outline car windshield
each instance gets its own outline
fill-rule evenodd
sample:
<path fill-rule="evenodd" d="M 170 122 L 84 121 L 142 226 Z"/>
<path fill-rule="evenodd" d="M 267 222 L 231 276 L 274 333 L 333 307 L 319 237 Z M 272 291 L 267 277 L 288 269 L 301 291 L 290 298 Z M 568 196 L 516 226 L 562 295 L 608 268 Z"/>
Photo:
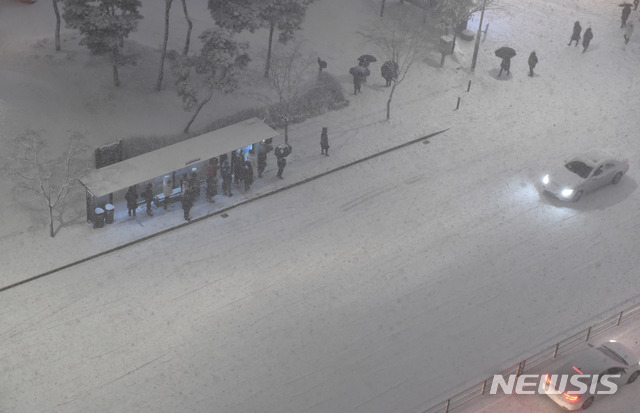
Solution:
<path fill-rule="evenodd" d="M 608 357 L 621 363 L 625 365 L 628 365 L 627 361 L 619 354 L 610 348 L 604 345 L 602 346 L 597 348 L 597 349 Z"/>
<path fill-rule="evenodd" d="M 593 168 L 585 164 L 584 162 L 580 161 L 574 161 L 567 163 L 565 166 L 568 170 L 576 174 L 585 179 L 588 177 Z"/>

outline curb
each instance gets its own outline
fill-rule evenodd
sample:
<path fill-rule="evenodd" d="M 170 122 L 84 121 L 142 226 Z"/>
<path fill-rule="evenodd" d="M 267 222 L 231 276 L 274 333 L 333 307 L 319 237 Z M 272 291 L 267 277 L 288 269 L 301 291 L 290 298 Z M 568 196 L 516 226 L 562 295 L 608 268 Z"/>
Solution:
<path fill-rule="evenodd" d="M 146 241 L 167 233 L 207 219 L 216 216 L 221 215 L 228 211 L 241 206 L 295 187 L 309 182 L 369 160 L 388 153 L 425 140 L 445 132 L 450 129 L 449 128 L 400 144 L 382 151 L 337 167 L 294 183 L 240 202 L 192 220 L 160 231 L 126 243 L 121 245 L 89 256 L 25 279 L 0 288 L 0 292 L 2 292 L 53 274 L 60 271 L 89 261 Z"/>

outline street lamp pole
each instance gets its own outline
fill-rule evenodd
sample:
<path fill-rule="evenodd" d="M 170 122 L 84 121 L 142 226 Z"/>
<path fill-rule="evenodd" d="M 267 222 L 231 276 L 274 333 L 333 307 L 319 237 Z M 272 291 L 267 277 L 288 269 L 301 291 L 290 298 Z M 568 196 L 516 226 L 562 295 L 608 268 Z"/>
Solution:
<path fill-rule="evenodd" d="M 479 48 L 480 38 L 482 30 L 482 26 L 484 13 L 485 12 L 486 0 L 482 0 L 482 6 L 480 20 L 475 43 L 473 55 L 472 60 L 471 70 L 474 71 L 475 69 L 477 58 Z"/>

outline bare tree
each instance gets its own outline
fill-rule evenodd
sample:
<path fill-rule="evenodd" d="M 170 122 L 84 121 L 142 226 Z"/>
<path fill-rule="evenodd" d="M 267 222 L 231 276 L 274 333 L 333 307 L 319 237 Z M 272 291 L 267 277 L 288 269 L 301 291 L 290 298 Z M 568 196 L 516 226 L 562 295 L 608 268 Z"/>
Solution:
<path fill-rule="evenodd" d="M 386 119 L 390 121 L 391 111 L 391 105 L 394 93 L 396 89 L 404 80 L 409 70 L 420 54 L 425 49 L 424 40 L 424 35 L 421 22 L 416 19 L 416 16 L 406 14 L 403 17 L 383 22 L 379 21 L 373 28 L 369 34 L 364 34 L 365 38 L 378 49 L 384 60 L 383 64 L 390 68 L 394 72 L 391 81 L 391 87 L 386 104 Z"/>
<path fill-rule="evenodd" d="M 306 91 L 303 87 L 309 79 L 313 79 L 312 71 L 310 69 L 315 62 L 311 56 L 304 56 L 301 52 L 301 43 L 298 42 L 292 45 L 284 47 L 274 53 L 269 76 L 270 83 L 277 96 L 278 100 L 271 107 L 282 121 L 284 126 L 285 138 L 285 143 L 288 143 L 288 125 L 298 116 L 302 113 L 303 108 L 300 101 L 302 94 Z"/>
<path fill-rule="evenodd" d="M 46 162 L 40 154 L 43 147 L 43 139 L 37 132 L 29 131 L 15 138 L 14 143 L 14 150 L 10 158 L 4 162 L 9 174 L 18 180 L 20 188 L 37 195 L 44 203 L 48 211 L 49 223 L 49 233 L 50 237 L 55 237 L 54 224 L 54 210 L 62 204 L 69 194 L 72 187 L 79 183 L 78 179 L 86 169 L 86 163 L 80 161 L 78 155 L 86 149 L 82 143 L 82 136 L 78 134 L 73 134 L 68 147 L 62 158 L 55 161 Z"/>
<path fill-rule="evenodd" d="M 163 40 L 163 44 L 161 52 L 161 56 L 159 68 L 159 72 L 156 85 L 156 90 L 159 91 L 161 90 L 163 78 L 164 70 L 164 64 L 166 56 L 167 45 L 168 41 L 169 29 L 169 23 L 170 11 L 172 4 L 172 0 L 165 0 L 165 27 Z"/>
<path fill-rule="evenodd" d="M 172 71 L 176 79 L 175 84 L 178 95 L 182 98 L 185 110 L 189 111 L 195 109 L 194 113 L 182 132 L 187 134 L 195 119 L 205 105 L 213 98 L 214 89 L 227 93 L 234 91 L 238 86 L 238 78 L 242 69 L 247 65 L 250 59 L 246 53 L 249 44 L 236 42 L 228 30 L 215 27 L 204 31 L 199 37 L 203 44 L 199 54 L 194 56 L 177 55 L 172 66 Z"/>

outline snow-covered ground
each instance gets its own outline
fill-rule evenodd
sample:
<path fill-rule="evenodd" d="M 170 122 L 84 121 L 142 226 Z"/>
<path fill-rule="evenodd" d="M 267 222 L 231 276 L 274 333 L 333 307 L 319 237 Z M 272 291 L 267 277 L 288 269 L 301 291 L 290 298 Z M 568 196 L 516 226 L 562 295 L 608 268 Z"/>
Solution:
<path fill-rule="evenodd" d="M 228 219 L 217 216 L 0 293 L 0 392 L 0 412 L 43 411 L 416 412 L 563 337 L 566 330 L 588 324 L 638 298 L 637 258 L 639 248 L 637 174 L 640 146 L 636 139 L 640 37 L 624 46 L 617 3 L 588 0 L 504 0 L 504 9 L 484 15 L 490 27 L 474 73 L 469 72 L 473 44 L 462 42 L 441 70 L 437 50 L 430 50 L 396 92 L 391 122 L 383 122 L 386 90 L 376 70 L 348 107 L 291 127 L 293 149 L 283 182 L 274 178 L 272 157 L 269 173 L 249 193 L 193 208 L 196 218 L 254 194 L 269 191 L 432 132 L 450 128 L 427 144 L 418 143 L 229 211 Z M 108 70 L 67 39 L 63 55 L 52 52 L 50 3 L 3 2 L 0 8 L 0 134 L 4 139 L 27 128 L 43 130 L 59 148 L 68 130 L 81 130 L 93 146 L 108 143 L 123 136 L 181 130 L 187 117 L 169 88 L 159 95 L 151 91 L 156 73 L 152 57 L 122 72 L 123 88 L 114 90 Z M 0 200 L 1 287 L 183 222 L 179 210 L 121 221 L 96 231 L 86 224 L 82 193 L 65 211 L 65 225 L 49 240 L 43 215 L 5 179 L 0 187 L 8 195 Z M 302 36 L 350 91 L 348 71 L 355 57 L 368 51 L 356 33 L 376 18 L 378 0 L 319 0 L 310 7 Z M 575 205 L 565 205 L 539 194 L 539 177 L 564 157 L 594 146 L 615 147 L 630 157 L 631 169 L 618 185 L 587 196 Z M 160 41 L 162 8 L 159 2 L 143 1 L 145 18 L 133 38 L 149 56 Z M 594 40 L 586 53 L 567 45 L 575 19 L 594 29 Z M 509 77 L 496 78 L 500 64 L 492 51 L 505 44 L 517 49 Z M 252 95 L 242 91 L 210 107 L 210 115 L 247 104 Z M 331 157 L 319 155 L 320 127 L 329 126 Z M 534 79 L 527 76 L 526 57 L 535 49 L 540 60 Z M 207 12 L 191 12 L 201 28 L 206 26 Z M 409 6 L 390 1 L 386 10 Z"/>

